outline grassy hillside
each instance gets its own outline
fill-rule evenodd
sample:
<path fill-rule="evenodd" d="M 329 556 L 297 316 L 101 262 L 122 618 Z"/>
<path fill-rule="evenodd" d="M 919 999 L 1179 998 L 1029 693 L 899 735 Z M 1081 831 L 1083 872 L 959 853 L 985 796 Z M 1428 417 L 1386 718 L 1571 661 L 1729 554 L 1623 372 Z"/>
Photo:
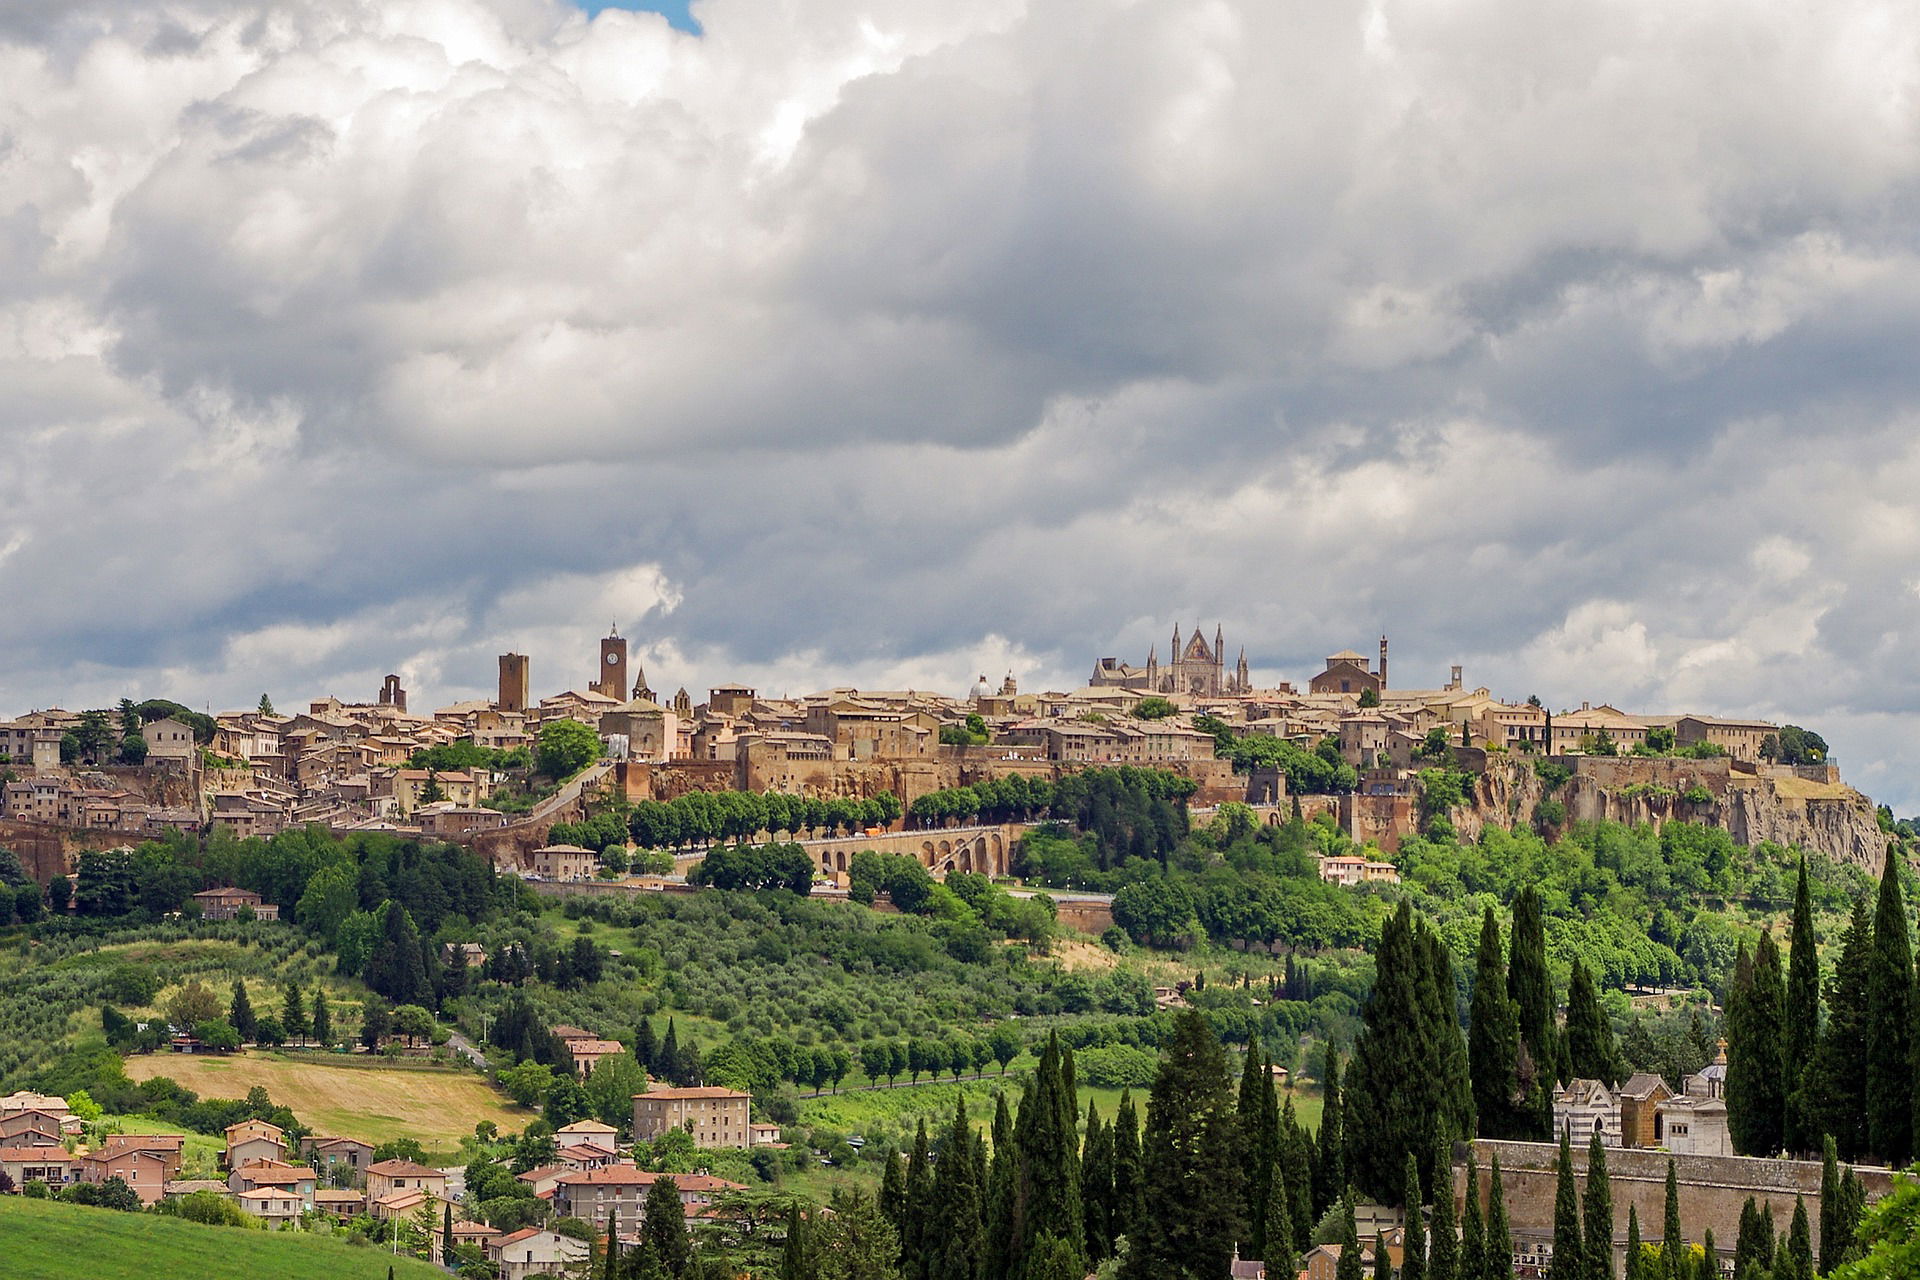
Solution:
<path fill-rule="evenodd" d="M 169 1218 L 80 1207 L 16 1197 L 0 1198 L 0 1247 L 8 1280 L 69 1280 L 83 1275 L 92 1280 L 297 1280 L 383 1280 L 390 1265 L 397 1280 L 422 1280 L 446 1274 L 425 1263 L 318 1236 L 202 1226 Z"/>
<path fill-rule="evenodd" d="M 242 1097 L 254 1086 L 264 1087 L 272 1098 L 292 1107 L 302 1121 L 322 1133 L 354 1137 L 377 1144 L 398 1137 L 413 1137 L 429 1148 L 451 1148 L 480 1121 L 491 1120 L 503 1130 L 520 1130 L 531 1114 L 506 1102 L 476 1074 L 363 1066 L 350 1060 L 337 1064 L 256 1051 L 225 1057 L 160 1054 L 131 1056 L 126 1063 L 127 1076 L 138 1081 L 164 1075 L 206 1097 Z"/>

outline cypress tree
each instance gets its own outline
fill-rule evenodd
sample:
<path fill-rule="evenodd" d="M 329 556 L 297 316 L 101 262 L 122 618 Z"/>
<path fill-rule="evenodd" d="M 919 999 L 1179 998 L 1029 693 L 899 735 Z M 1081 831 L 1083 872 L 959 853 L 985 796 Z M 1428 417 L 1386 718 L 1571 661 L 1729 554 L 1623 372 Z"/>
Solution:
<path fill-rule="evenodd" d="M 1805 855 L 1799 861 L 1786 987 L 1784 1066 L 1787 1096 L 1785 1146 L 1790 1152 L 1805 1153 L 1819 1145 L 1821 1132 L 1810 1113 L 1806 1076 L 1818 1045 L 1820 1013 L 1820 973 Z"/>
<path fill-rule="evenodd" d="M 1373 1275 L 1374 1280 L 1394 1280 L 1395 1273 L 1391 1261 L 1391 1256 L 1384 1233 L 1377 1233 L 1375 1247 L 1375 1263 Z"/>
<path fill-rule="evenodd" d="M 651 1017 L 642 1017 L 637 1028 L 634 1053 L 637 1062 L 650 1076 L 658 1074 L 656 1063 L 659 1052 Z"/>
<path fill-rule="evenodd" d="M 976 1138 L 967 1119 L 964 1094 L 956 1102 L 955 1115 L 935 1169 L 933 1181 L 933 1236 L 923 1241 L 923 1250 L 933 1256 L 926 1269 L 929 1280 L 974 1280 L 982 1266 L 984 1224 L 982 1188 L 978 1185 L 973 1149 Z"/>
<path fill-rule="evenodd" d="M 1152 1206 L 1136 1231 L 1122 1275 L 1123 1280 L 1152 1280 L 1181 1275 L 1215 1276 L 1227 1274 L 1241 1227 L 1243 1169 L 1239 1152 L 1230 1073 L 1226 1058 L 1206 1019 L 1191 1008 L 1177 1015 L 1150 1094 L 1143 1153 L 1148 1204 Z"/>
<path fill-rule="evenodd" d="M 1637 1207 L 1630 1203 L 1629 1212 L 1628 1240 L 1623 1275 L 1623 1280 L 1648 1280 L 1644 1252 L 1637 1215 Z"/>
<path fill-rule="evenodd" d="M 1592 978 L 1585 965 L 1575 959 L 1572 968 L 1568 998 L 1568 1009 L 1565 1032 L 1573 1077 L 1601 1080 L 1611 1088 L 1617 1085 L 1622 1076 L 1610 1021 L 1600 1006 Z"/>
<path fill-rule="evenodd" d="M 1065 1247 L 1080 1266 L 1085 1258 L 1084 1220 L 1079 1195 L 1077 1115 L 1067 1110 L 1069 1097 L 1057 1034 L 1051 1034 L 1034 1075 L 1028 1081 L 1014 1125 L 1014 1146 L 1017 1153 L 1015 1238 L 1013 1262 L 1018 1270 L 1024 1270 L 1028 1254 L 1040 1236 L 1051 1236 Z"/>
<path fill-rule="evenodd" d="M 982 1276 L 1008 1276 L 1013 1273 L 1012 1252 L 1017 1212 L 1017 1155 L 1014 1147 L 1013 1126 L 1006 1093 L 996 1094 L 996 1109 L 991 1131 L 993 1147 L 987 1182 L 986 1233 Z M 1115 1137 L 1124 1136 L 1124 1124 L 1130 1117 L 1130 1103 L 1124 1093 L 1121 1108 L 1122 1132 Z M 1137 1169 L 1137 1136 L 1133 1161 Z M 1116 1222 L 1117 1229 L 1124 1233 L 1126 1226 Z"/>
<path fill-rule="evenodd" d="M 1145 1211 L 1145 1179 L 1137 1115 L 1130 1091 L 1124 1089 L 1112 1128 L 1114 1190 L 1111 1214 L 1112 1228 L 1116 1236 L 1133 1236 Z"/>
<path fill-rule="evenodd" d="M 876 1206 L 900 1238 L 904 1238 L 908 1211 L 908 1196 L 905 1168 L 898 1151 L 888 1153 Z"/>
<path fill-rule="evenodd" d="M 1562 1130 L 1556 1169 L 1556 1188 L 1552 1252 L 1548 1274 L 1549 1280 L 1584 1280 L 1585 1258 L 1580 1223 L 1578 1200 L 1571 1156 L 1569 1134 Z"/>
<path fill-rule="evenodd" d="M 311 1033 L 315 1042 L 322 1047 L 331 1047 L 333 1039 L 330 1005 L 325 989 L 316 984 L 310 1001 L 311 1017 Z"/>
<path fill-rule="evenodd" d="M 676 1280 L 687 1275 L 691 1251 L 685 1223 L 684 1207 L 675 1180 L 671 1177 L 661 1177 L 651 1185 L 646 1199 L 641 1226 L 647 1249 L 659 1263 L 664 1272 Z"/>
<path fill-rule="evenodd" d="M 1465 1137 L 1475 1131 L 1474 1097 L 1465 1040 L 1461 1030 L 1451 955 L 1442 938 L 1422 921 L 1416 938 L 1424 961 L 1423 971 L 1429 1070 L 1423 1074 L 1433 1086 L 1438 1132 Z M 1423 1160 L 1436 1147 L 1430 1142 L 1409 1148 Z M 1433 1170 L 1426 1171 L 1430 1183 Z"/>
<path fill-rule="evenodd" d="M 1814 1280 L 1814 1273 L 1809 1220 L 1803 1198 L 1797 1195 L 1794 1215 L 1785 1246 L 1776 1260 L 1775 1274 L 1786 1280 Z M 1780 1264 L 1781 1259 L 1786 1260 L 1784 1269 Z"/>
<path fill-rule="evenodd" d="M 1661 1274 L 1662 1280 L 1690 1280 L 1690 1267 L 1680 1217 L 1676 1175 L 1674 1161 L 1669 1157 L 1666 1173 L 1664 1223 L 1661 1255 L 1662 1263 Z"/>
<path fill-rule="evenodd" d="M 1112 1132 L 1100 1122 L 1094 1103 L 1090 1100 L 1087 1109 L 1081 1161 L 1081 1199 L 1088 1255 L 1091 1262 L 1096 1264 L 1107 1257 L 1112 1244 L 1111 1208 L 1114 1190 Z"/>
<path fill-rule="evenodd" d="M 1499 1157 L 1492 1157 L 1483 1245 L 1484 1276 L 1489 1280 L 1510 1280 L 1513 1275 L 1513 1254 L 1508 1211 L 1505 1201 Z"/>
<path fill-rule="evenodd" d="M 926 1246 L 933 1213 L 932 1165 L 927 1128 L 924 1117 L 918 1123 L 906 1173 L 906 1195 L 900 1241 L 903 1268 L 910 1280 L 926 1280 Z"/>
<path fill-rule="evenodd" d="M 1522 1120 L 1515 1107 L 1518 1032 L 1513 1003 L 1509 995 L 1500 934 L 1493 908 L 1489 905 L 1484 912 L 1477 954 L 1469 1024 L 1469 1069 L 1472 1080 L 1478 1135 L 1490 1138 L 1520 1137 Z"/>
<path fill-rule="evenodd" d="M 1865 899 L 1855 899 L 1851 922 L 1842 936 L 1839 958 L 1824 987 L 1827 1017 L 1803 1083 L 1810 1120 L 1822 1132 L 1833 1136 L 1842 1159 L 1856 1159 L 1867 1150 L 1865 1129 L 1866 1075 L 1864 1047 L 1867 1042 L 1867 977 L 1871 949 L 1872 919 Z"/>
<path fill-rule="evenodd" d="M 1754 1197 L 1749 1194 L 1742 1207 L 1734 1257 L 1734 1275 L 1736 1279 L 1748 1273 L 1752 1267 L 1762 1265 L 1763 1250 L 1760 1241 L 1761 1218 Z"/>
<path fill-rule="evenodd" d="M 441 1253 L 443 1264 L 449 1267 L 453 1266 L 453 1251 L 455 1242 L 453 1232 L 452 1205 L 449 1201 L 443 1208 L 443 1215 Z M 609 1250 L 609 1272 L 611 1275 L 613 1251 L 615 1248 L 610 1239 Z"/>
<path fill-rule="evenodd" d="M 1314 1171 L 1314 1192 L 1313 1215 L 1317 1220 L 1344 1194 L 1347 1178 L 1343 1133 L 1343 1102 L 1339 1056 L 1329 1047 L 1326 1053 L 1325 1078 L 1323 1082 L 1323 1108 L 1318 1134 L 1318 1158 Z"/>
<path fill-rule="evenodd" d="M 242 1042 L 253 1042 L 257 1029 L 257 1021 L 243 982 L 237 978 L 233 984 L 228 1021 L 238 1033 Z"/>
<path fill-rule="evenodd" d="M 1466 1076 L 1464 1048 L 1452 1013 L 1451 976 L 1442 977 L 1444 950 L 1422 930 L 1416 933 L 1409 904 L 1403 902 L 1383 930 L 1376 954 L 1376 977 L 1366 1004 L 1346 1082 L 1344 1126 L 1348 1173 L 1354 1184 L 1374 1200 L 1390 1204 L 1399 1196 L 1401 1168 L 1405 1152 L 1431 1153 L 1441 1132 L 1471 1131 L 1471 1091 Z M 1409 1063 L 1421 1063 L 1420 1071 L 1408 1071 Z M 1448 993 L 1438 991 L 1444 979 Z"/>
<path fill-rule="evenodd" d="M 1403 1179 L 1403 1202 L 1406 1207 L 1406 1228 L 1403 1243 L 1403 1262 L 1401 1280 L 1426 1280 L 1426 1237 L 1421 1208 L 1422 1200 L 1419 1163 L 1412 1153 L 1407 1154 Z M 1439 1171 L 1435 1183 L 1435 1200 L 1450 1194 L 1450 1186 L 1446 1185 L 1447 1166 L 1436 1161 L 1434 1168 Z"/>
<path fill-rule="evenodd" d="M 812 1280 L 813 1272 L 809 1257 L 807 1221 L 797 1203 L 790 1207 L 779 1275 L 779 1280 Z"/>
<path fill-rule="evenodd" d="M 1779 1245 L 1775 1224 L 1770 1203 L 1761 1208 L 1757 1236 L 1757 1241 L 1759 1248 L 1758 1260 L 1763 1268 L 1772 1268 Z"/>
<path fill-rule="evenodd" d="M 1341 1252 L 1336 1264 L 1335 1280 L 1363 1280 L 1364 1274 L 1355 1221 L 1354 1207 L 1350 1196 L 1342 1197 L 1341 1206 L 1342 1221 Z"/>
<path fill-rule="evenodd" d="M 1312 1205 L 1313 1189 L 1313 1149 L 1311 1141 L 1295 1116 L 1291 1097 L 1287 1097 L 1282 1111 L 1280 1125 L 1285 1186 L 1291 1209 L 1291 1231 L 1289 1251 L 1294 1254 L 1304 1252 L 1310 1242 L 1314 1224 Z"/>
<path fill-rule="evenodd" d="M 1590 1141 L 1583 1207 L 1583 1227 L 1586 1261 L 1585 1280 L 1613 1280 L 1613 1257 L 1612 1253 L 1613 1209 L 1605 1149 L 1599 1133 L 1595 1131 Z"/>
<path fill-rule="evenodd" d="M 1459 1280 L 1464 1273 L 1460 1265 L 1461 1245 L 1456 1229 L 1455 1207 L 1451 1176 L 1451 1144 L 1442 1143 L 1435 1154 L 1434 1167 L 1444 1172 L 1434 1189 L 1427 1280 Z"/>
<path fill-rule="evenodd" d="M 675 1019 L 670 1014 L 668 1027 L 656 1058 L 656 1069 L 654 1074 L 677 1085 L 681 1079 L 681 1061 Z"/>
<path fill-rule="evenodd" d="M 1785 992 L 1778 949 L 1769 932 L 1763 932 L 1749 966 L 1736 965 L 1736 986 L 1727 1001 L 1728 1061 L 1726 1092 L 1729 1126 L 1736 1150 L 1745 1155 L 1771 1156 L 1781 1149 L 1785 1134 L 1787 1068 L 1781 1057 L 1784 1040 Z"/>
<path fill-rule="evenodd" d="M 1869 1147 L 1891 1167 L 1905 1166 L 1912 1151 L 1913 1099 L 1909 1012 L 1913 982 L 1913 971 L 1903 896 L 1897 878 L 1898 851 L 1888 847 L 1875 913 L 1867 984 L 1866 1091 L 1866 1124 Z"/>
<path fill-rule="evenodd" d="M 1245 1208 L 1245 1231 L 1240 1255 L 1249 1258 L 1265 1258 L 1267 1232 L 1266 1211 L 1272 1183 L 1275 1140 L 1271 1079 L 1257 1045 L 1251 1045 L 1245 1056 L 1238 1097 L 1237 1118 L 1244 1164 Z"/>
<path fill-rule="evenodd" d="M 1284 1166 L 1276 1164 L 1270 1186 L 1266 1220 L 1269 1226 L 1262 1258 L 1273 1258 L 1276 1269 L 1284 1262 L 1289 1269 L 1296 1252 L 1293 1242 L 1292 1203 L 1285 1176 Z"/>
<path fill-rule="evenodd" d="M 283 986 L 282 1025 L 288 1036 L 298 1042 L 304 1042 L 308 1032 L 308 1023 L 304 994 L 297 983 L 289 981 Z"/>
<path fill-rule="evenodd" d="M 1840 1249 L 1836 1247 L 1841 1235 L 1839 1216 L 1841 1206 L 1842 1182 L 1834 1139 L 1829 1135 L 1824 1138 L 1822 1175 L 1820 1193 L 1821 1249 L 1819 1257 L 1819 1272 L 1824 1275 L 1832 1271 L 1840 1263 Z"/>
<path fill-rule="evenodd" d="M 1830 1242 L 1823 1234 L 1822 1245 L 1822 1258 L 1833 1257 L 1832 1267 L 1837 1267 L 1857 1259 L 1861 1253 L 1857 1237 L 1862 1215 L 1866 1207 L 1866 1198 L 1863 1184 L 1854 1170 L 1849 1167 L 1844 1172 L 1841 1182 L 1841 1193 L 1837 1210 L 1835 1235 Z"/>
<path fill-rule="evenodd" d="M 1482 1280 L 1486 1273 L 1485 1236 L 1478 1179 L 1473 1153 L 1470 1148 L 1467 1156 L 1464 1207 L 1462 1215 L 1462 1234 L 1456 1272 L 1457 1280 Z"/>
<path fill-rule="evenodd" d="M 1530 885 L 1523 887 L 1514 899 L 1507 976 L 1509 996 L 1514 1007 L 1521 1047 L 1516 1059 L 1533 1063 L 1532 1079 L 1519 1082 L 1528 1088 L 1525 1137 L 1545 1141 L 1551 1133 L 1551 1100 L 1558 1055 L 1554 1025 L 1555 998 L 1546 959 L 1543 910 L 1538 891 Z"/>

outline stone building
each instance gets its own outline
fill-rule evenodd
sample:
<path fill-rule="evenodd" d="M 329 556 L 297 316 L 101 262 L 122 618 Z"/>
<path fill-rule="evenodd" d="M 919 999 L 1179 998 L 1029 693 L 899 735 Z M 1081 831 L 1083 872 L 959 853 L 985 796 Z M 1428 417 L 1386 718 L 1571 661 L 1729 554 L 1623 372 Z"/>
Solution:
<path fill-rule="evenodd" d="M 1252 692 L 1244 646 L 1231 675 L 1227 672 L 1224 656 L 1224 633 L 1218 625 L 1211 646 L 1198 628 L 1183 642 L 1180 625 L 1176 624 L 1171 637 L 1168 662 L 1163 666 L 1157 658 L 1157 646 L 1151 649 L 1145 667 L 1135 667 L 1113 658 L 1102 658 L 1096 663 L 1089 685 L 1095 688 L 1124 688 L 1150 694 L 1215 698 Z"/>
<path fill-rule="evenodd" d="M 684 1088 L 662 1088 L 633 1096 L 635 1141 L 650 1140 L 670 1130 L 685 1127 L 699 1147 L 747 1148 L 751 1143 L 749 1111 L 752 1094 L 714 1086 Z"/>

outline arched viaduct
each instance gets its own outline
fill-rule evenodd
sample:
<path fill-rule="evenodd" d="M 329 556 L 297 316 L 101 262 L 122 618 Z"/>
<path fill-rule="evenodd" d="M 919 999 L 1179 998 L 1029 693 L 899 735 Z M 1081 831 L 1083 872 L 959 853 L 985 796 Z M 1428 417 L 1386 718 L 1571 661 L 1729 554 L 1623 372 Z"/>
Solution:
<path fill-rule="evenodd" d="M 800 841 L 823 874 L 847 873 L 856 854 L 864 850 L 913 856 L 937 876 L 952 871 L 978 872 L 993 876 L 1011 875 L 1012 846 L 1027 828 L 1025 824 L 994 825 L 898 832 Z"/>

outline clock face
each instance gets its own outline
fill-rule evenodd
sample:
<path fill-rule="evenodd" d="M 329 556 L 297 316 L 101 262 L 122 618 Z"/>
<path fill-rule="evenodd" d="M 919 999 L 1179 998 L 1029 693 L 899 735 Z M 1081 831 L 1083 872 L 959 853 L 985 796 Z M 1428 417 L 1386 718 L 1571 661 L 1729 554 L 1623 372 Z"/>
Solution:
<path fill-rule="evenodd" d="M 610 652 L 606 654 L 606 663 L 610 666 L 617 665 L 619 661 L 618 653 Z"/>

